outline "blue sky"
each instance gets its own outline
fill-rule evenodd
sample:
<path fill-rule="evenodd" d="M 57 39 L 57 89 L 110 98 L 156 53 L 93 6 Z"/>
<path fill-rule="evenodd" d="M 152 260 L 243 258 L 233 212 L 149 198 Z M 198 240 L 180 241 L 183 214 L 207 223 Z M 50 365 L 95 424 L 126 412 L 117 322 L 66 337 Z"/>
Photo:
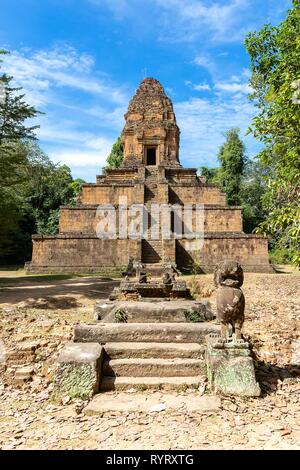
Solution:
<path fill-rule="evenodd" d="M 100 172 L 112 144 L 121 132 L 128 102 L 143 77 L 152 76 L 159 79 L 173 102 L 178 123 L 181 130 L 180 160 L 185 167 L 216 166 L 218 148 L 224 139 L 223 134 L 230 127 L 240 127 L 243 136 L 256 110 L 248 99 L 249 62 L 243 43 L 246 32 L 257 30 L 266 22 L 277 24 L 282 20 L 292 0 L 42 0 L 0 0 L 1 12 L 0 46 L 12 51 L 5 59 L 3 70 L 14 76 L 17 83 L 23 87 L 28 101 L 46 114 L 38 118 L 40 126 L 38 135 L 42 149 L 55 161 L 69 164 L 74 176 L 93 182 Z M 244 138 L 249 155 L 254 155 L 260 147 L 250 135 Z"/>

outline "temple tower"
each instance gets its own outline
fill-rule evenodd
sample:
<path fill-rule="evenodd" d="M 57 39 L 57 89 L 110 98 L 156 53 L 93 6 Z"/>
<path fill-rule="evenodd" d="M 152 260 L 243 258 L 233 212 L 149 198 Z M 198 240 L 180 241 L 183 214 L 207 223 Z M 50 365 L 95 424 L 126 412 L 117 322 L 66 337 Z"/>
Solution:
<path fill-rule="evenodd" d="M 54 236 L 34 235 L 32 260 L 26 270 L 33 272 L 103 272 L 106 268 L 117 267 L 124 269 L 130 256 L 142 262 L 149 271 L 160 272 L 166 262 L 174 261 L 183 272 L 195 263 L 205 272 L 212 272 L 216 264 L 225 258 L 231 258 L 240 262 L 245 271 L 270 271 L 267 239 L 262 235 L 244 234 L 241 207 L 228 206 L 225 196 L 218 186 L 207 183 L 204 177 L 198 177 L 196 168 L 183 168 L 179 161 L 179 132 L 171 100 L 167 97 L 161 84 L 153 78 L 145 78 L 130 101 L 122 134 L 124 157 L 122 168 L 107 170 L 96 178 L 96 183 L 84 184 L 81 195 L 76 206 L 64 206 L 60 208 L 59 234 Z M 116 226 L 112 231 L 114 237 L 99 236 L 99 208 L 105 212 L 112 211 Z M 197 235 L 197 214 L 200 206 L 203 224 L 201 241 Z M 130 234 L 130 227 L 133 222 L 142 229 L 138 236 Z M 123 216 L 129 221 L 127 233 L 120 229 L 120 220 Z M 188 206 L 190 215 L 188 225 L 183 213 Z M 137 215 L 136 205 L 143 206 L 142 214 Z M 170 227 L 170 236 L 166 238 L 166 224 Z M 167 218 L 162 214 L 165 209 L 171 209 Z M 178 226 L 182 231 L 182 236 L 178 236 Z M 152 211 L 158 207 L 160 212 Z"/>
<path fill-rule="evenodd" d="M 131 100 L 125 118 L 126 123 L 122 133 L 122 138 L 124 153 L 124 167 L 151 166 L 179 167 L 179 136 L 180 132 L 177 124 L 171 100 L 167 97 L 161 84 L 155 78 L 145 78 L 141 83 L 135 94 Z"/>

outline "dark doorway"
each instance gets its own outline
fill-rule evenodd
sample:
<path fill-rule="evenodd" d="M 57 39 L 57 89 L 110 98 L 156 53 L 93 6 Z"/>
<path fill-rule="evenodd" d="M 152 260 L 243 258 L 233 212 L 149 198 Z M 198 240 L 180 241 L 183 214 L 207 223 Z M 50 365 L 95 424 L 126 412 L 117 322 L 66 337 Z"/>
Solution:
<path fill-rule="evenodd" d="M 146 149 L 146 165 L 156 165 L 156 149 L 155 147 L 151 147 Z"/>

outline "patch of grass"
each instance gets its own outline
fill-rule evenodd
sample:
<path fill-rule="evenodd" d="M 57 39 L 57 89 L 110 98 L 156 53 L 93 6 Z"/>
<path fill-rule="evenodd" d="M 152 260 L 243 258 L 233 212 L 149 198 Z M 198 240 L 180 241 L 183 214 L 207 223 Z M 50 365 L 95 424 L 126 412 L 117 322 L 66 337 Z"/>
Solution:
<path fill-rule="evenodd" d="M 120 323 L 127 323 L 128 317 L 127 311 L 124 309 L 117 309 L 115 312 L 114 316 L 115 318 L 115 322 Z"/>
<path fill-rule="evenodd" d="M 188 322 L 197 323 L 203 321 L 203 317 L 198 312 L 191 310 L 187 310 L 184 312 L 185 316 L 185 317 Z"/>
<path fill-rule="evenodd" d="M 278 249 L 274 249 L 269 252 L 269 258 L 271 263 L 274 264 L 289 264 L 291 261 L 291 252 L 286 248 L 276 248 Z"/>
<path fill-rule="evenodd" d="M 183 383 L 178 389 L 178 391 L 185 392 L 187 391 L 188 387 L 189 386 L 185 383 Z"/>
<path fill-rule="evenodd" d="M 28 282 L 28 281 L 33 283 L 42 282 L 48 282 L 60 280 L 68 280 L 74 278 L 75 276 L 67 274 L 43 274 L 39 275 L 29 275 L 17 277 L 0 277 L 0 285 L 7 286 L 12 286 L 18 284 L 19 284 L 25 281 Z"/>
<path fill-rule="evenodd" d="M 139 384 L 135 386 L 138 391 L 142 392 L 147 390 L 147 386 L 144 384 Z"/>

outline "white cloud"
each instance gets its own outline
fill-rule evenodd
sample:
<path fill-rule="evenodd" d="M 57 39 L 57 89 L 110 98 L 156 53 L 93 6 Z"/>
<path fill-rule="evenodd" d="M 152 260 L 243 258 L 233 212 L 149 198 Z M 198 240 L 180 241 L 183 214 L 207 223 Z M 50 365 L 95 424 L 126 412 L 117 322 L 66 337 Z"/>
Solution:
<path fill-rule="evenodd" d="M 67 87 L 75 90 L 79 90 L 91 94 L 95 94 L 108 101 L 113 103 L 120 104 L 127 101 L 127 96 L 123 89 L 112 84 L 107 77 L 103 77 L 104 74 L 100 72 L 101 78 L 95 78 L 96 74 L 93 69 L 94 65 L 94 59 L 89 55 L 82 53 L 82 54 L 72 47 L 67 45 L 60 45 L 52 49 L 46 50 L 32 51 L 27 49 L 20 52 L 16 51 L 5 57 L 5 70 L 15 78 L 16 82 L 20 84 L 24 89 L 28 98 L 34 106 L 43 105 L 49 102 L 53 102 L 53 96 L 57 89 L 63 87 Z"/>
<path fill-rule="evenodd" d="M 210 85 L 206 83 L 193 84 L 191 81 L 187 81 L 186 79 L 185 84 L 185 85 L 189 86 L 192 89 L 198 91 L 210 91 L 211 89 Z"/>
<path fill-rule="evenodd" d="M 210 57 L 203 55 L 198 55 L 193 61 L 192 63 L 200 67 L 202 67 L 206 69 L 212 74 L 215 72 L 216 68 L 216 66 L 214 62 Z"/>
<path fill-rule="evenodd" d="M 99 169 L 105 165 L 107 154 L 108 156 L 111 146 L 104 148 L 97 150 L 92 151 L 88 149 L 84 150 L 79 150 L 75 148 L 70 147 L 63 150 L 58 150 L 50 151 L 49 155 L 54 162 L 58 162 L 73 167 L 80 167 L 97 166 Z"/>
<path fill-rule="evenodd" d="M 211 88 L 209 84 L 205 83 L 201 84 L 195 84 L 193 88 L 195 89 L 193 90 L 199 91 L 203 91 L 207 90 L 207 91 L 211 90 Z"/>
<path fill-rule="evenodd" d="M 124 19 L 125 16 L 128 15 L 130 7 L 130 0 L 88 0 L 89 2 L 90 3 L 96 6 L 102 7 L 104 6 L 109 8 L 117 19 L 120 20 Z"/>
<path fill-rule="evenodd" d="M 241 135 L 246 144 L 252 149 L 256 149 L 258 144 L 250 137 L 243 137 L 255 112 L 254 106 L 250 103 L 244 95 L 230 95 L 230 98 L 220 94 L 215 96 L 212 100 L 191 97 L 189 100 L 175 103 L 174 106 L 178 124 L 181 130 L 181 134 L 180 157 L 183 164 L 198 167 L 202 165 L 206 165 L 213 166 L 217 164 L 217 155 L 219 146 L 224 142 L 224 132 L 231 127 L 239 127 L 241 130 Z"/>
<path fill-rule="evenodd" d="M 164 25 L 170 27 L 166 36 L 167 40 L 193 41 L 200 37 L 203 33 L 209 31 L 211 35 L 210 40 L 228 42 L 234 41 L 241 37 L 244 33 L 240 28 L 236 27 L 239 23 L 242 15 L 249 4 L 249 0 L 230 0 L 225 3 L 210 2 L 210 4 L 204 1 L 198 0 L 153 0 L 166 14 L 164 18 Z"/>
<path fill-rule="evenodd" d="M 251 93 L 253 90 L 248 83 L 228 83 L 217 82 L 214 86 L 215 89 L 227 92 L 234 93 L 239 92 L 247 94 Z"/>
<path fill-rule="evenodd" d="M 53 161 L 70 165 L 77 175 L 81 171 L 84 178 L 97 164 L 98 172 L 104 163 L 114 141 L 123 126 L 124 120 L 124 115 L 129 98 L 124 87 L 119 87 L 111 81 L 108 75 L 96 69 L 94 59 L 90 55 L 78 52 L 75 48 L 67 45 L 58 45 L 51 49 L 34 51 L 30 49 L 15 51 L 10 55 L 5 57 L 4 70 L 14 77 L 16 84 L 22 86 L 26 95 L 26 101 L 47 113 L 38 117 L 38 123 L 40 127 L 36 132 L 42 146 Z"/>

